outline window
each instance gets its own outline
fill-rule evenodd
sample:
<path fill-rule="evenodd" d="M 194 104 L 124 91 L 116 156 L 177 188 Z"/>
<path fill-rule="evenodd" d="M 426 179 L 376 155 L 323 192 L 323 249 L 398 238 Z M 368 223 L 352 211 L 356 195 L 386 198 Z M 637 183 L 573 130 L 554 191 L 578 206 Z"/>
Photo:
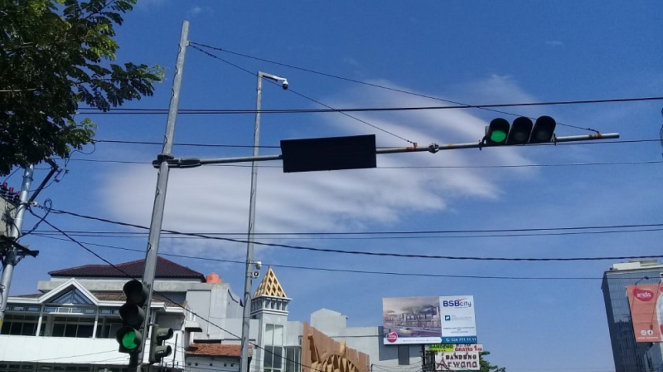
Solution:
<path fill-rule="evenodd" d="M 51 334 L 52 337 L 62 337 L 85 338 L 92 338 L 94 323 L 94 318 L 76 317 L 54 317 L 53 326 Z"/>
<path fill-rule="evenodd" d="M 36 315 L 8 314 L 5 317 L 0 334 L 35 336 L 37 327 L 39 317 Z"/>
<path fill-rule="evenodd" d="M 286 366 L 285 372 L 300 372 L 301 360 L 301 347 L 286 347 L 286 358 L 285 362 Z"/>
<path fill-rule="evenodd" d="M 122 321 L 120 317 L 107 317 L 99 318 L 97 326 L 96 338 L 114 338 L 117 331 L 122 325 Z"/>
<path fill-rule="evenodd" d="M 410 363 L 410 354 L 409 345 L 398 345 L 398 364 L 401 365 L 409 365 Z"/>
<path fill-rule="evenodd" d="M 46 302 L 56 304 L 80 304 L 91 305 L 92 303 L 85 295 L 76 288 L 72 288 L 72 289 L 65 293 L 55 298 Z"/>
<path fill-rule="evenodd" d="M 283 326 L 281 325 L 267 324 L 265 330 L 265 343 L 263 360 L 264 372 L 281 372 L 283 369 Z"/>

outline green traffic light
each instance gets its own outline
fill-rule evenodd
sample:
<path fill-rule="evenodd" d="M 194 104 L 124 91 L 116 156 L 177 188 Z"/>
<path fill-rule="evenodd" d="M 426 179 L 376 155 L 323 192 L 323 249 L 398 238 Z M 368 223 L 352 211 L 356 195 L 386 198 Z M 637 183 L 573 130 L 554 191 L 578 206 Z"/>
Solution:
<path fill-rule="evenodd" d="M 122 346 L 127 349 L 132 350 L 137 348 L 138 346 L 137 339 L 136 335 L 137 336 L 135 331 L 128 331 L 123 335 L 122 340 Z"/>
<path fill-rule="evenodd" d="M 507 133 L 503 131 L 497 130 L 490 132 L 490 140 L 495 143 L 499 143 L 504 142 L 507 136 Z"/>

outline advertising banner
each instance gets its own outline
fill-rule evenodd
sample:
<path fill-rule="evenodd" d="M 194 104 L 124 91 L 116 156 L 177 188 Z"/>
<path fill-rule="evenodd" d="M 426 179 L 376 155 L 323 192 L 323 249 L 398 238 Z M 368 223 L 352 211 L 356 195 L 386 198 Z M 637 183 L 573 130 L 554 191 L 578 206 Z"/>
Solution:
<path fill-rule="evenodd" d="M 435 355 L 435 371 L 457 371 L 480 370 L 480 354 L 483 350 L 483 346 L 480 344 L 455 344 L 451 350 L 437 351 Z"/>
<path fill-rule="evenodd" d="M 662 322 L 663 312 L 663 284 L 641 284 L 635 286 L 631 285 L 627 286 L 627 292 L 631 313 L 632 323 L 636 342 L 659 342 L 663 341 L 663 326 Z"/>
<path fill-rule="evenodd" d="M 474 301 L 473 296 L 440 296 L 442 319 L 442 327 L 441 331 L 442 343 L 451 343 L 455 344 L 464 343 L 477 343 L 477 338 L 474 305 Z"/>
<path fill-rule="evenodd" d="M 472 344 L 477 342 L 474 306 L 473 296 L 436 296 L 434 297 L 417 297 L 383 298 L 383 307 L 384 344 L 388 345 L 411 344 Z"/>

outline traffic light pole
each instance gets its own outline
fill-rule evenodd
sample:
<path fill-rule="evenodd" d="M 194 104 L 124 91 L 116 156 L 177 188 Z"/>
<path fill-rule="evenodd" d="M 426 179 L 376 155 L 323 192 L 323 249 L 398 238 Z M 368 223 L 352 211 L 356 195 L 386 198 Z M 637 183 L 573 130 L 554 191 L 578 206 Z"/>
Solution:
<path fill-rule="evenodd" d="M 181 36 L 175 70 L 168 117 L 162 152 L 156 157 L 159 169 L 154 203 L 149 233 L 143 278 L 143 283 L 148 287 L 148 296 L 144 307 L 145 317 L 142 329 L 143 338 L 137 360 L 137 365 L 133 366 L 136 371 L 140 371 L 144 357 L 147 332 L 150 321 L 150 311 L 154 280 L 156 272 L 160 235 L 163 219 L 169 171 L 168 159 L 173 159 L 172 150 L 177 112 L 186 50 L 188 43 L 188 33 L 189 25 L 188 21 L 183 21 Z"/>
<path fill-rule="evenodd" d="M 223 158 L 209 158 L 205 159 L 195 158 L 174 158 L 166 160 L 170 168 L 193 168 L 205 165 L 270 161 L 283 160 L 283 155 L 263 155 L 261 156 L 254 156 Z M 438 151 L 464 149 L 491 147 L 496 147 L 475 142 L 473 143 L 447 144 L 439 145 L 434 143 L 425 147 L 420 147 L 416 146 L 406 147 L 376 148 L 376 154 L 410 153 L 415 152 L 424 152 L 437 153 Z M 620 137 L 619 133 L 606 133 L 608 134 L 596 133 L 598 134 L 558 137 L 556 137 L 554 143 L 574 142 L 610 139 L 616 139 Z M 159 163 L 153 161 L 153 166 L 158 167 Z M 525 147 L 531 145 L 521 145 Z"/>
<path fill-rule="evenodd" d="M 3 268 L 2 275 L 0 282 L 0 328 L 2 327 L 4 316 L 8 301 L 9 293 L 13 272 L 14 266 L 20 261 L 21 257 L 14 246 L 5 247 L 5 251 L 2 257 L 2 264 Z M 15 218 L 12 223 L 11 236 L 12 240 L 18 240 L 21 234 L 23 219 L 29 197 L 29 190 L 33 177 L 34 166 L 30 165 L 29 167 L 25 168 L 20 196 L 20 200 Z"/>

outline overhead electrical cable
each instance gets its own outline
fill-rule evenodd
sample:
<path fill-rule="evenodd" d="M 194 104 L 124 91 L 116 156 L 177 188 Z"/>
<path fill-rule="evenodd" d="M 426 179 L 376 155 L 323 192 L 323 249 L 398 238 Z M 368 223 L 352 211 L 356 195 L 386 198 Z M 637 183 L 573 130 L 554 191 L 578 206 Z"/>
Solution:
<path fill-rule="evenodd" d="M 614 141 L 588 142 L 584 142 L 580 143 L 576 142 L 571 142 L 552 144 L 557 146 L 564 145 L 587 144 L 608 144 L 631 143 L 660 142 L 662 140 L 658 139 L 621 140 Z M 219 144 L 197 143 L 179 143 L 175 142 L 172 146 L 195 147 L 228 148 L 253 148 L 252 145 Z M 95 143 L 121 144 L 136 145 L 163 146 L 163 142 L 149 141 L 112 140 L 108 139 L 94 139 Z M 280 149 L 280 145 L 260 145 L 259 148 L 268 149 Z M 528 146 L 533 145 L 550 145 L 546 143 L 541 144 L 528 144 Z"/>
<path fill-rule="evenodd" d="M 73 238 L 57 227 L 45 219 L 42 221 L 55 230 L 60 232 L 71 241 L 77 245 L 95 256 L 117 270 L 129 279 L 136 279 L 123 270 L 95 252 L 80 242 Z M 151 290 L 155 293 L 187 312 L 199 318 L 221 330 L 241 340 L 241 337 L 211 321 L 210 319 L 203 316 L 180 304 L 162 292 Z M 251 345 L 273 355 L 277 355 L 277 354 L 255 343 L 250 342 Z M 294 360 L 284 357 L 285 360 L 300 364 L 300 365 L 317 371 L 317 369 L 302 364 Z M 42 218 L 35 213 L 30 208 L 29 210 L 36 218 Z M 280 355 L 278 356 L 282 357 L 284 356 Z"/>
<path fill-rule="evenodd" d="M 263 109 L 259 111 L 262 114 L 297 114 L 320 113 L 357 112 L 388 112 L 411 111 L 442 110 L 466 109 L 481 108 L 549 106 L 588 104 L 617 103 L 655 101 L 663 101 L 663 96 L 652 96 L 648 97 L 638 97 L 603 99 L 569 100 L 533 102 L 466 105 L 432 106 L 400 107 L 365 107 L 326 109 Z M 168 115 L 168 109 L 142 109 L 120 108 L 109 109 L 108 111 L 101 111 L 90 108 L 81 108 L 78 114 L 93 115 Z M 258 112 L 254 109 L 178 109 L 178 115 L 225 115 L 248 114 L 254 115 Z"/>
<path fill-rule="evenodd" d="M 351 115 L 345 112 L 337 110 L 330 106 L 317 100 L 307 96 L 292 89 L 293 88 L 288 88 L 288 92 L 292 93 L 331 110 L 333 110 L 341 114 L 354 120 L 369 126 L 375 129 L 400 139 L 412 144 L 416 144 L 414 142 L 383 128 Z M 191 47 L 207 55 L 212 58 L 216 59 L 251 75 L 251 76 L 255 76 L 255 73 L 242 67 L 221 58 L 201 49 L 197 47 Z M 267 81 L 276 85 L 278 84 L 268 79 Z"/>
<path fill-rule="evenodd" d="M 529 257 L 525 258 L 519 257 L 488 257 L 466 256 L 435 255 L 419 254 L 407 254 L 384 252 L 346 250 L 293 245 L 286 244 L 270 243 L 255 241 L 254 244 L 267 247 L 281 248 L 302 251 L 354 255 L 360 255 L 380 257 L 417 258 L 447 260 L 478 261 L 504 261 L 527 262 L 567 262 L 578 261 L 627 260 L 658 258 L 663 257 L 663 255 L 659 254 L 631 256 L 608 256 L 586 257 L 553 257 L 541 258 Z M 147 230 L 149 230 L 149 227 L 97 217 L 84 215 L 77 213 L 60 210 L 50 209 L 51 213 L 64 214 L 86 219 L 91 220 Z M 174 230 L 162 229 L 164 231 L 185 236 L 198 236 L 206 239 L 224 241 L 236 243 L 246 244 L 247 240 L 206 235 L 206 234 L 183 232 Z"/>
<path fill-rule="evenodd" d="M 440 239 L 472 239 L 530 237 L 565 236 L 580 235 L 593 235 L 614 234 L 656 232 L 663 231 L 663 227 L 657 228 L 646 228 L 622 230 L 581 231 L 571 232 L 539 233 L 523 233 L 456 235 L 389 235 L 367 236 L 324 236 L 318 235 L 308 236 L 304 233 L 293 236 L 283 235 L 276 236 L 272 235 L 263 236 L 263 239 L 276 240 L 416 240 L 427 239 L 431 240 Z M 81 237 L 108 238 L 118 239 L 119 238 L 141 238 L 148 235 L 148 233 L 136 232 L 95 231 L 91 232 L 74 232 L 66 231 L 73 236 Z M 163 232 L 161 239 L 204 239 L 196 236 L 181 236 L 167 232 Z M 231 236 L 246 235 L 246 233 L 242 234 L 232 233 L 201 233 L 212 236 Z M 43 236 L 50 235 L 48 231 L 38 231 L 37 233 Z M 262 234 L 256 232 L 255 236 L 261 236 Z"/>
<path fill-rule="evenodd" d="M 329 272 L 347 273 L 356 274 L 378 275 L 412 277 L 454 278 L 470 279 L 509 280 L 600 280 L 603 278 L 595 277 L 539 277 L 517 276 L 505 276 L 471 275 L 440 274 L 426 273 L 414 273 L 383 271 L 361 270 L 345 269 L 322 267 L 315 267 L 296 265 L 291 265 L 268 262 L 263 262 L 265 265 L 279 268 Z M 159 256 L 191 259 L 215 262 L 232 263 L 246 265 L 245 261 L 226 259 L 167 253 L 160 253 Z M 144 254 L 144 250 L 121 247 L 114 245 L 99 244 L 90 242 L 79 241 L 90 246 L 134 252 Z M 38 234 L 34 234 L 34 236 L 51 239 L 70 242 L 69 240 L 52 236 Z"/>
<path fill-rule="evenodd" d="M 235 52 L 222 48 L 195 42 L 190 42 L 191 44 L 210 49 L 238 56 L 272 64 L 318 75 L 354 83 L 362 85 L 410 95 L 445 102 L 456 105 L 467 105 L 467 104 L 456 101 L 419 93 L 408 91 L 403 89 L 395 88 L 379 84 L 372 83 L 322 72 L 311 69 L 301 67 L 283 63 Z M 521 115 L 500 110 L 493 109 L 485 107 L 476 107 L 479 109 L 498 113 L 511 116 L 521 116 Z M 590 128 L 585 128 L 569 124 L 561 123 L 556 124 L 582 130 L 594 132 L 598 132 L 597 130 Z"/>
<path fill-rule="evenodd" d="M 497 165 L 477 165 L 455 166 L 378 166 L 373 169 L 403 169 L 410 170 L 421 169 L 425 170 L 436 169 L 497 169 L 520 168 L 535 168 L 558 167 L 593 166 L 613 166 L 636 165 L 644 165 L 661 164 L 663 161 L 655 160 L 657 161 L 641 161 L 619 162 L 589 162 L 567 163 L 531 164 Z M 95 163 L 124 164 L 131 164 L 152 165 L 152 162 L 147 161 L 112 160 L 79 158 L 74 158 L 70 161 L 90 162 Z M 251 165 L 229 164 L 214 164 L 209 166 L 247 168 L 251 168 Z M 282 166 L 256 165 L 261 168 L 275 168 L 282 169 Z"/>

